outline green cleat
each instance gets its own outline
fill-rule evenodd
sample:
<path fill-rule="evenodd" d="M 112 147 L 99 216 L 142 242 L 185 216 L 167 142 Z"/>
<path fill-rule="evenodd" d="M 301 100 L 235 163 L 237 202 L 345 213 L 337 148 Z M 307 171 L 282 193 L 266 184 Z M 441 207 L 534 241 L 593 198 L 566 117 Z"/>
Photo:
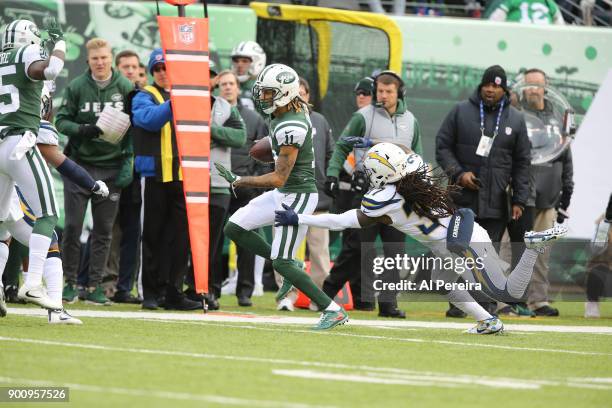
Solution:
<path fill-rule="evenodd" d="M 321 316 L 320 320 L 316 326 L 312 327 L 313 330 L 327 330 L 339 325 L 343 325 L 344 323 L 348 322 L 348 315 L 345 310 L 341 308 L 339 311 L 324 311 Z"/>
<path fill-rule="evenodd" d="M 94 290 L 87 293 L 86 303 L 97 305 L 111 305 L 112 303 L 105 295 L 104 291 L 101 285 L 98 285 Z"/>
<path fill-rule="evenodd" d="M 74 285 L 68 283 L 64 286 L 62 294 L 62 300 L 70 304 L 75 302 L 78 298 L 77 295 L 77 291 Z"/>

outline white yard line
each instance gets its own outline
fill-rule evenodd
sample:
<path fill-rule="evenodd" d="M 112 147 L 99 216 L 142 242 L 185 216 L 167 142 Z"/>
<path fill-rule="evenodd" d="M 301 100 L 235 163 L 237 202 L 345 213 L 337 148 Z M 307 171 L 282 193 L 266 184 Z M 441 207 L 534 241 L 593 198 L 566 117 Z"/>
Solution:
<path fill-rule="evenodd" d="M 99 310 L 77 310 L 69 309 L 70 313 L 77 317 L 115 318 L 136 319 L 150 319 L 188 321 L 219 322 L 278 324 L 314 325 L 319 317 L 269 316 L 221 313 L 216 312 L 204 314 L 200 312 L 188 313 L 177 313 L 167 312 L 161 313 L 141 311 L 135 312 Z M 475 323 L 439 322 L 400 320 L 364 320 L 350 319 L 349 324 L 353 326 L 367 327 L 448 329 L 465 330 L 473 327 Z M 612 327 L 606 326 L 573 326 L 526 324 L 505 324 L 506 330 L 511 331 L 572 333 L 591 334 L 612 334 Z M 32 308 L 8 308 L 8 314 L 31 316 L 46 316 L 46 312 L 40 309 Z"/>
<path fill-rule="evenodd" d="M 340 330 L 326 331 L 325 332 L 299 329 L 294 329 L 290 326 L 283 328 L 262 327 L 253 325 L 234 324 L 207 322 L 180 321 L 153 319 L 143 319 L 147 321 L 169 323 L 198 325 L 215 326 L 227 328 L 232 328 L 247 329 L 265 331 L 302 333 L 312 335 L 338 336 L 345 337 L 359 338 L 373 340 L 382 340 L 413 343 L 425 343 L 449 345 L 465 347 L 502 349 L 507 350 L 555 353 L 586 355 L 603 356 L 612 356 L 612 353 L 601 352 L 579 351 L 573 350 L 524 347 L 510 346 L 491 344 L 476 343 L 416 338 L 393 337 L 378 335 L 365 335 L 349 333 L 344 333 Z M 475 335 L 466 335 L 469 337 Z"/>
<path fill-rule="evenodd" d="M 246 399 L 216 395 L 211 395 L 166 391 L 117 387 L 111 387 L 74 383 L 68 383 L 43 380 L 7 377 L 0 377 L 0 383 L 7 384 L 20 385 L 58 387 L 68 387 L 70 391 L 78 391 L 108 394 L 126 395 L 138 397 L 196 401 L 226 405 L 254 407 L 302 408 L 326 408 L 331 406 L 314 405 L 281 401 L 260 400 Z"/>

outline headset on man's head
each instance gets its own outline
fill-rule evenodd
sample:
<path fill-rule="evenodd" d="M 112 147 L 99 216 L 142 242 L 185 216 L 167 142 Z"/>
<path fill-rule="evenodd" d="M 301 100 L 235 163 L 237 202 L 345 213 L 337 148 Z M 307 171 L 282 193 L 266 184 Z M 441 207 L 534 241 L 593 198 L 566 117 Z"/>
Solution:
<path fill-rule="evenodd" d="M 398 80 L 400 85 L 398 89 L 398 99 L 404 99 L 405 90 L 405 86 L 404 82 L 400 76 L 396 73 L 390 70 L 385 70 L 380 72 L 374 77 L 373 90 L 373 103 L 377 103 L 376 97 L 377 93 L 377 87 L 378 79 L 381 75 L 385 74 L 393 77 Z"/>

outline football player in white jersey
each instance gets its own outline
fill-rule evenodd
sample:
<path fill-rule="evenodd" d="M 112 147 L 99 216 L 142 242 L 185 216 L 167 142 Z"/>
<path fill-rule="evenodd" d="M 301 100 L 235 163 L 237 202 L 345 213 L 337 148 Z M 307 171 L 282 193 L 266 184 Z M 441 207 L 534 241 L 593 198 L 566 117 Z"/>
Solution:
<path fill-rule="evenodd" d="M 527 232 L 524 236 L 527 248 L 515 269 L 506 277 L 500 260 L 486 231 L 473 220 L 473 213 L 468 209 L 455 209 L 449 194 L 455 186 L 443 187 L 439 177 L 434 176 L 416 153 L 407 153 L 399 147 L 390 143 L 380 143 L 371 148 L 363 164 L 370 183 L 370 189 L 363 199 L 361 209 L 354 209 L 341 214 L 325 214 L 317 215 L 297 214 L 290 208 L 276 212 L 277 225 L 305 225 L 336 230 L 367 227 L 379 222 L 390 225 L 430 247 L 436 255 L 451 255 L 484 259 L 484 266 L 466 270 L 461 276 L 465 282 L 480 283 L 484 294 L 496 300 L 521 299 L 531 278 L 536 258 L 551 242 L 564 236 L 567 230 L 560 226 L 541 232 Z M 453 289 L 447 294 L 451 302 L 477 320 L 477 325 L 467 332 L 478 334 L 496 333 L 503 331 L 503 323 L 496 317 L 491 315 L 474 300 L 467 290 Z M 433 271 L 437 276 L 447 282 L 455 282 L 459 277 L 454 271 Z"/>

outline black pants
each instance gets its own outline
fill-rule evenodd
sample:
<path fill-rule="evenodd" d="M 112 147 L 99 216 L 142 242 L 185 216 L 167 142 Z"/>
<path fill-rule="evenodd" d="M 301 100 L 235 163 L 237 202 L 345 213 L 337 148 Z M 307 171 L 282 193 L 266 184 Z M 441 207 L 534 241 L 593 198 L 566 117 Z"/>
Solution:
<path fill-rule="evenodd" d="M 209 204 L 209 279 L 210 293 L 214 294 L 217 298 L 221 296 L 221 288 L 224 277 L 222 261 L 222 256 L 224 237 L 223 231 L 229 211 L 230 201 L 230 194 L 211 194 Z"/>
<path fill-rule="evenodd" d="M 386 258 L 394 258 L 398 255 L 402 255 L 405 251 L 405 234 L 391 226 L 382 224 L 377 224 L 371 227 L 359 230 L 359 237 L 364 250 L 361 257 L 362 267 L 362 286 L 361 291 L 362 301 L 370 302 L 374 302 L 374 291 L 373 284 L 374 280 L 373 265 L 376 254 L 375 242 L 378 235 L 380 236 L 383 246 L 383 253 Z M 378 298 L 379 308 L 384 311 L 387 308 L 394 308 L 397 304 L 396 298 L 397 291 L 380 291 Z M 385 282 L 399 282 L 399 271 L 395 268 L 387 270 L 377 278 Z"/>
<path fill-rule="evenodd" d="M 80 263 L 81 247 L 81 237 L 86 209 L 90 199 L 93 221 L 93 229 L 91 233 L 90 262 L 88 283 L 91 288 L 100 284 L 104 275 L 111 244 L 112 230 L 119 204 L 119 190 L 114 183 L 118 173 L 119 169 L 107 169 L 79 163 L 95 180 L 103 180 L 109 188 L 110 196 L 105 199 L 79 186 L 63 176 L 64 191 L 65 224 L 61 247 L 64 276 L 67 283 L 75 284 Z"/>
<path fill-rule="evenodd" d="M 254 280 L 255 254 L 244 247 L 240 246 L 236 246 L 237 258 L 237 266 L 238 272 L 236 288 L 236 297 L 251 297 L 254 289 Z M 230 216 L 240 208 L 248 204 L 249 201 L 262 192 L 254 189 L 243 188 L 236 191 L 237 197 L 231 197 L 229 212 Z"/>
<path fill-rule="evenodd" d="M 183 282 L 187 271 L 189 246 L 188 224 L 182 182 L 178 181 L 162 183 L 151 177 L 144 178 L 143 193 L 142 258 L 142 275 L 143 295 L 144 299 L 157 299 L 164 295 L 171 301 L 181 296 Z"/>
<path fill-rule="evenodd" d="M 140 220 L 141 205 L 140 184 L 140 180 L 136 179 L 127 187 L 122 190 L 119 206 L 118 220 L 121 231 L 119 269 L 118 273 L 117 290 L 128 292 L 132 291 L 134 280 L 138 266 L 138 257 L 141 231 Z"/>
<path fill-rule="evenodd" d="M 518 263 L 526 247 L 524 241 L 524 236 L 525 232 L 532 230 L 535 218 L 536 209 L 533 207 L 526 207 L 521 217 L 517 220 L 510 220 L 507 228 L 511 243 L 511 254 L 512 258 L 511 263 L 511 270 L 513 270 Z"/>

